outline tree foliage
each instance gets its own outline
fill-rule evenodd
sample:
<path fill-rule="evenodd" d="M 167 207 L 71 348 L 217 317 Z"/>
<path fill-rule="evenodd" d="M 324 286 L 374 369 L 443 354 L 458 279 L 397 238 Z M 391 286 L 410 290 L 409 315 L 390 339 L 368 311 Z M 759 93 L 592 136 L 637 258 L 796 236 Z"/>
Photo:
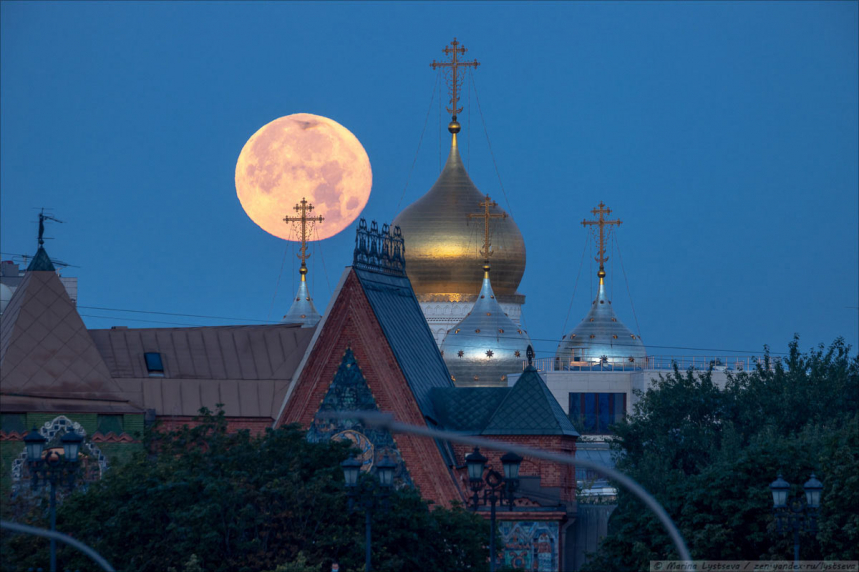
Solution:
<path fill-rule="evenodd" d="M 769 354 L 755 371 L 732 374 L 723 390 L 713 382 L 711 372 L 676 371 L 662 378 L 638 400 L 630 417 L 616 427 L 617 468 L 641 483 L 662 504 L 682 532 L 694 559 L 792 560 L 792 538 L 776 535 L 769 486 L 779 472 L 793 485 L 792 493 L 797 495 L 813 470 L 824 484 L 817 536 L 801 536 L 801 558 L 852 560 L 859 558 L 859 395 L 859 359 L 841 339 L 803 354 L 794 338 L 786 360 L 771 360 Z M 677 557 L 669 538 L 653 514 L 622 489 L 605 539 L 585 570 L 649 570 L 649 561 Z"/>
<path fill-rule="evenodd" d="M 229 434 L 223 413 L 203 412 L 201 425 L 167 433 L 150 432 L 147 437 L 147 453 L 138 455 L 81 493 L 69 496 L 58 510 L 57 529 L 72 534 L 104 555 L 118 570 L 143 572 L 194 571 L 330 570 L 332 562 L 339 562 L 341 570 L 363 570 L 364 552 L 364 514 L 349 511 L 340 464 L 349 454 L 348 443 L 309 443 L 295 425 L 252 436 L 246 431 Z M 373 565 L 376 570 L 430 569 L 439 570 L 484 570 L 487 556 L 483 540 L 488 537 L 488 526 L 483 519 L 460 508 L 432 510 L 412 488 L 392 492 L 388 512 L 373 512 Z M 4 542 L 4 558 L 14 570 L 46 563 L 45 545 L 32 537 L 12 536 Z M 60 567 L 90 569 L 91 563 L 68 548 L 60 551 Z"/>

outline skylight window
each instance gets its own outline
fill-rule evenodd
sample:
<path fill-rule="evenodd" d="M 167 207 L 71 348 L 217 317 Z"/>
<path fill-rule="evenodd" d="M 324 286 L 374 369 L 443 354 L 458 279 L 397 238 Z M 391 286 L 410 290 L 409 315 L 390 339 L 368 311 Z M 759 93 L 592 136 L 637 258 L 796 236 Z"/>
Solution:
<path fill-rule="evenodd" d="M 147 369 L 150 376 L 164 376 L 164 369 L 161 354 L 156 352 L 148 352 L 144 354 Z"/>

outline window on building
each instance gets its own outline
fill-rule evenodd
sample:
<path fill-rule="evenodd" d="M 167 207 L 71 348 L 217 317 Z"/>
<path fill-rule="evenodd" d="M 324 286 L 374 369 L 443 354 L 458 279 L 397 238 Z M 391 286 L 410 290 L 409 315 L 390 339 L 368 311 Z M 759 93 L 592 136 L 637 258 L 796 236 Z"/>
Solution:
<path fill-rule="evenodd" d="M 22 413 L 7 413 L 3 414 L 0 414 L 0 430 L 1 430 L 7 433 L 15 432 L 20 433 L 24 433 L 27 431 L 26 424 L 26 415 Z"/>
<path fill-rule="evenodd" d="M 150 376 L 164 376 L 164 368 L 161 356 L 161 354 L 156 352 L 148 352 L 144 354 L 147 369 Z"/>
<path fill-rule="evenodd" d="M 609 426 L 623 419 L 626 408 L 626 393 L 574 393 L 570 392 L 569 397 L 569 417 L 577 427 L 581 428 L 585 434 L 610 434 Z"/>
<path fill-rule="evenodd" d="M 97 423 L 98 431 L 105 435 L 111 432 L 120 435 L 124 430 L 123 415 L 113 414 L 104 414 L 106 415 L 99 414 L 97 417 Z"/>

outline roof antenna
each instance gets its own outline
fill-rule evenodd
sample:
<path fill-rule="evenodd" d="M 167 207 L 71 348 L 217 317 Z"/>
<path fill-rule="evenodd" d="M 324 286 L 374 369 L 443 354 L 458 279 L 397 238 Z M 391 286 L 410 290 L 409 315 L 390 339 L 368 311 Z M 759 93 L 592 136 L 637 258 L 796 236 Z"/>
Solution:
<path fill-rule="evenodd" d="M 45 228 L 44 221 L 49 220 L 60 223 L 64 222 L 50 215 L 46 215 L 44 212 L 45 208 L 42 208 L 39 214 L 38 241 L 40 249 L 44 243 L 44 237 L 43 237 Z"/>

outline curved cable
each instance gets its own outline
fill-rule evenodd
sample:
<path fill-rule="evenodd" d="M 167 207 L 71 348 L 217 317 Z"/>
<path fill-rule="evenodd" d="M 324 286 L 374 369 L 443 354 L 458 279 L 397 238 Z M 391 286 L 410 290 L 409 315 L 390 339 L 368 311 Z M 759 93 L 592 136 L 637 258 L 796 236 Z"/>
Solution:
<path fill-rule="evenodd" d="M 642 501 L 646 506 L 652 510 L 668 533 L 681 560 L 687 565 L 692 559 L 682 535 L 662 505 L 636 481 L 617 470 L 586 459 L 574 457 L 568 454 L 553 453 L 520 445 L 471 436 L 398 422 L 389 414 L 374 412 L 350 411 L 348 412 L 319 412 L 320 416 L 339 419 L 361 419 L 368 425 L 385 428 L 394 433 L 405 433 L 494 450 L 514 453 L 524 457 L 536 458 L 574 467 L 578 466 L 598 472 L 627 489 Z"/>
<path fill-rule="evenodd" d="M 0 520 L 0 528 L 6 529 L 14 532 L 44 537 L 60 541 L 73 547 L 87 555 L 99 565 L 104 570 L 108 572 L 115 572 L 115 570 L 106 559 L 93 549 L 87 545 L 63 533 L 48 530 L 27 525 L 20 524 L 4 520 Z"/>

